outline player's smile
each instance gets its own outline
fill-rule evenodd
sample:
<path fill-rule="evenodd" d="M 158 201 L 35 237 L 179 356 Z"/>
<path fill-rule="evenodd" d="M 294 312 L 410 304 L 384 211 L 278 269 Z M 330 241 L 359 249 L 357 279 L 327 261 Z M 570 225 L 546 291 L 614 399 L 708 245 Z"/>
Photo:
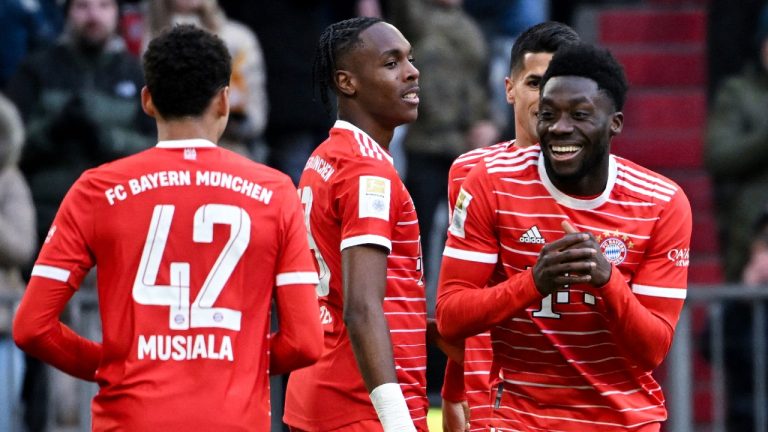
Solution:
<path fill-rule="evenodd" d="M 418 106 L 419 102 L 419 94 L 420 90 L 418 86 L 413 86 L 408 88 L 402 96 L 402 98 L 408 105 Z"/>

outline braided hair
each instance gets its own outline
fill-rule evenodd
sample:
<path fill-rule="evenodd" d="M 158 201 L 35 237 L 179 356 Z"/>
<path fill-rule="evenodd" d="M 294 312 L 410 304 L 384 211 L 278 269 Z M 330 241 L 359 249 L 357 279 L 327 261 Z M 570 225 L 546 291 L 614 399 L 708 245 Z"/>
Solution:
<path fill-rule="evenodd" d="M 360 42 L 359 36 L 361 32 L 373 25 L 383 21 L 379 18 L 367 17 L 356 17 L 332 24 L 325 29 L 321 35 L 317 46 L 313 66 L 313 90 L 319 90 L 322 103 L 330 114 L 332 108 L 328 94 L 329 90 L 335 91 L 334 74 L 337 69 L 337 59 L 347 53 Z"/>

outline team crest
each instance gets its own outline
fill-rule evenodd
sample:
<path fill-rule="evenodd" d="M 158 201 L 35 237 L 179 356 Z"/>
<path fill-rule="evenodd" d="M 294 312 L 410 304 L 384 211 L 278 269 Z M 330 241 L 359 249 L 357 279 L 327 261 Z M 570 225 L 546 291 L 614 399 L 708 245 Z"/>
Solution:
<path fill-rule="evenodd" d="M 624 262 L 627 256 L 628 252 L 634 245 L 626 234 L 622 234 L 617 231 L 611 232 L 605 232 L 597 236 L 597 239 L 600 243 L 600 248 L 607 261 L 612 264 L 618 265 Z"/>

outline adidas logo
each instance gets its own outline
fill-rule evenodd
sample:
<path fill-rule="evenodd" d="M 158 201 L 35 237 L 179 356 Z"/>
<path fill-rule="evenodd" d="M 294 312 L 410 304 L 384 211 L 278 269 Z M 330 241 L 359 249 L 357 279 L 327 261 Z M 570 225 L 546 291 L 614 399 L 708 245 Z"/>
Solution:
<path fill-rule="evenodd" d="M 539 244 L 543 244 L 547 243 L 539 231 L 538 227 L 534 225 L 534 226 L 530 228 L 519 238 L 519 242 L 524 243 Z"/>

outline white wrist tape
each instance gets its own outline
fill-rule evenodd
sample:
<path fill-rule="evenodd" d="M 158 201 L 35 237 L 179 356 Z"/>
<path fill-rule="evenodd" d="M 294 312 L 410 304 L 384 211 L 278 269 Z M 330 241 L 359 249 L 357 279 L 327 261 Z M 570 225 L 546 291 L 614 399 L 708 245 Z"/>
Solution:
<path fill-rule="evenodd" d="M 385 383 L 375 388 L 370 394 L 370 398 L 385 432 L 416 432 L 406 403 L 399 384 L 395 383 Z"/>

